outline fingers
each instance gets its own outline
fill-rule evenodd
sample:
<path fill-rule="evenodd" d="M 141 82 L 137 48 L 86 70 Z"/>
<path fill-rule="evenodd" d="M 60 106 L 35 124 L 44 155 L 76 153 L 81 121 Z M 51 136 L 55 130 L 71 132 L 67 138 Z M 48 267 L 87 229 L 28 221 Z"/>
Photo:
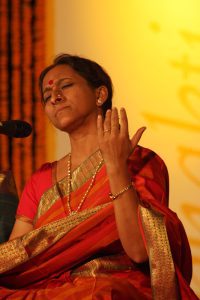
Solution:
<path fill-rule="evenodd" d="M 106 113 L 104 121 L 102 126 L 104 135 L 106 136 L 111 134 L 114 135 L 119 133 L 119 119 L 118 112 L 117 108 L 114 107 L 112 110 L 108 109 Z"/>
<path fill-rule="evenodd" d="M 127 111 L 123 108 L 120 109 L 120 114 L 121 122 L 120 131 L 122 135 L 127 136 L 129 135 L 128 130 L 128 120 L 126 112 Z"/>
<path fill-rule="evenodd" d="M 111 130 L 111 113 L 112 113 L 110 109 L 108 110 L 107 111 L 105 117 L 104 123 L 103 126 L 104 134 L 110 134 Z"/>
<path fill-rule="evenodd" d="M 117 108 L 113 108 L 112 110 L 107 110 L 104 120 L 102 115 L 98 115 L 97 122 L 97 128 L 98 136 L 101 140 L 104 137 L 109 137 L 110 135 L 115 136 L 119 134 L 126 137 L 129 136 L 128 127 L 128 120 L 126 112 L 127 111 L 123 108 L 120 109 L 120 113 L 121 125 L 119 122 L 119 117 Z M 133 148 L 137 145 L 141 138 L 144 131 L 145 131 L 146 127 L 140 127 L 134 135 L 131 140 L 131 144 Z"/>
<path fill-rule="evenodd" d="M 103 116 L 100 114 L 98 114 L 97 119 L 97 133 L 99 140 L 102 140 L 104 134 L 103 133 Z"/>
<path fill-rule="evenodd" d="M 117 108 L 113 108 L 112 110 L 111 119 L 111 134 L 114 135 L 118 134 L 119 132 L 119 119 L 118 112 Z"/>
<path fill-rule="evenodd" d="M 131 141 L 132 147 L 134 148 L 139 142 L 143 134 L 143 133 L 146 129 L 146 127 L 142 127 L 140 128 L 139 128 L 132 138 Z"/>

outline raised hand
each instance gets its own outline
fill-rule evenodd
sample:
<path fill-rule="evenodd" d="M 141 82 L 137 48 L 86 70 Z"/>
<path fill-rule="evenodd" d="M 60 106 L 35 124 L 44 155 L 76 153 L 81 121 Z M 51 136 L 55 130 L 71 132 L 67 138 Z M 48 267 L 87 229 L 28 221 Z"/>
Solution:
<path fill-rule="evenodd" d="M 136 147 L 140 140 L 143 134 L 143 133 L 146 129 L 146 127 L 142 127 L 140 128 L 139 128 L 133 136 L 131 140 L 132 149 L 133 151 L 135 147 Z"/>
<path fill-rule="evenodd" d="M 117 109 L 113 108 L 112 110 L 108 110 L 104 120 L 103 120 L 102 116 L 98 116 L 97 125 L 99 146 L 103 156 L 105 163 L 109 181 L 112 197 L 115 196 L 113 203 L 114 210 L 117 228 L 122 245 L 128 256 L 135 262 L 142 262 L 147 259 L 147 255 L 140 231 L 138 221 L 138 203 L 139 201 L 137 191 L 133 188 L 129 188 L 131 183 L 131 175 L 128 170 L 127 160 L 130 154 L 137 145 L 145 129 L 145 127 L 140 128 L 135 134 L 131 141 L 129 137 L 127 116 L 124 108 L 120 109 L 120 123 Z"/>
<path fill-rule="evenodd" d="M 108 110 L 106 113 L 105 119 L 100 115 L 98 115 L 97 124 L 98 137 L 99 145 L 101 151 L 108 171 L 112 171 L 117 170 L 121 167 L 125 166 L 128 158 L 131 152 L 137 145 L 145 129 L 145 127 L 140 128 L 135 134 L 131 141 L 129 137 L 128 126 L 128 121 L 126 112 L 124 108 L 120 108 L 120 122 L 119 120 L 119 116 L 117 108 L 113 108 L 112 110 Z"/>

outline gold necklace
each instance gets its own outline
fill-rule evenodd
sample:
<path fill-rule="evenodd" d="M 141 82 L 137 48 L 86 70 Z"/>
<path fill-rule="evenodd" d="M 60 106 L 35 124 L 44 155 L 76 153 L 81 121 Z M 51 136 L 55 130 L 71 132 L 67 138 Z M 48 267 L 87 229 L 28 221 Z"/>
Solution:
<path fill-rule="evenodd" d="M 95 169 L 95 171 L 91 179 L 91 181 L 79 204 L 76 210 L 73 211 L 71 207 L 70 201 L 72 200 L 70 198 L 71 194 L 71 153 L 69 153 L 69 156 L 67 166 L 67 207 L 70 215 L 75 214 L 80 210 L 89 193 L 93 186 L 96 178 L 96 176 L 100 168 L 103 163 L 103 158 L 101 159 L 99 163 Z"/>

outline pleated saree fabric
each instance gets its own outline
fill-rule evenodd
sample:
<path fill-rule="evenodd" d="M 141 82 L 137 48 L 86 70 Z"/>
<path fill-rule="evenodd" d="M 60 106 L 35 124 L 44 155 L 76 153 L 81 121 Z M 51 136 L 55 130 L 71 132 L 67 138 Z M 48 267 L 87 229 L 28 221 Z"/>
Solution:
<path fill-rule="evenodd" d="M 129 158 L 129 169 L 140 199 L 138 215 L 141 231 L 149 256 L 149 261 L 142 264 L 135 264 L 125 253 L 120 242 L 115 221 L 113 205 L 109 198 L 110 187 L 104 164 L 97 174 L 94 185 L 80 210 L 75 214 L 68 215 L 65 187 L 67 183 L 65 178 L 58 183 L 52 184 L 51 177 L 54 163 L 46 165 L 43 172 L 35 173 L 33 182 L 29 182 L 28 187 L 34 189 L 26 195 L 41 194 L 41 185 L 45 186 L 33 220 L 34 230 L 19 238 L 0 245 L 0 299 L 35 299 L 39 300 L 50 299 L 116 299 L 120 300 L 141 299 L 198 299 L 189 286 L 192 270 L 190 248 L 182 224 L 174 213 L 167 208 L 168 196 L 168 177 L 166 168 L 163 162 L 154 152 L 138 146 Z M 72 173 L 72 208 L 76 209 L 88 186 L 101 152 L 98 151 Z M 22 212 L 23 208 L 19 208 L 18 213 Z M 31 213 L 26 217 L 31 219 Z"/>

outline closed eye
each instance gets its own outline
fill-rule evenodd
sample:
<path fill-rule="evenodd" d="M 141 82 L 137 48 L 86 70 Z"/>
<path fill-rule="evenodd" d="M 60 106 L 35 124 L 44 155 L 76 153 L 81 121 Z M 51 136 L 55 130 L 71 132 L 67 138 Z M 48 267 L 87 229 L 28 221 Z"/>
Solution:
<path fill-rule="evenodd" d="M 45 105 L 47 101 L 48 102 L 49 99 L 50 101 L 51 95 L 46 95 L 48 96 L 43 97 L 43 102 Z"/>
<path fill-rule="evenodd" d="M 61 89 L 64 89 L 72 86 L 73 84 L 74 83 L 70 83 L 66 84 L 63 84 L 61 87 Z"/>

